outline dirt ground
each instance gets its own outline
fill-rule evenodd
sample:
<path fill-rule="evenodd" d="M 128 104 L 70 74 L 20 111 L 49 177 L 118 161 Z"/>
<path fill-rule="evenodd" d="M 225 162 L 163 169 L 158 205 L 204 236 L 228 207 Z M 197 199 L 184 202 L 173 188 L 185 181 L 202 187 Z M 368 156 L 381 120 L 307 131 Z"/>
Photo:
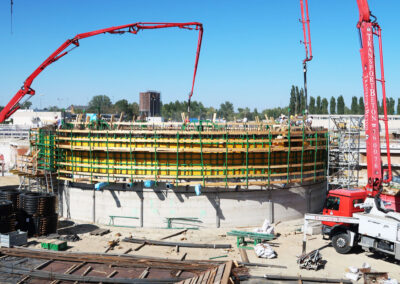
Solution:
<path fill-rule="evenodd" d="M 351 254 L 341 255 L 335 252 L 329 241 L 323 240 L 320 235 L 308 236 L 307 251 L 320 248 L 323 259 L 327 261 L 325 268 L 317 271 L 300 270 L 296 262 L 298 256 L 301 252 L 303 235 L 298 231 L 302 225 L 302 219 L 279 223 L 274 230 L 280 235 L 274 242 L 279 245 L 274 248 L 277 254 L 277 258 L 271 259 L 262 259 L 257 257 L 252 249 L 247 251 L 250 262 L 287 266 L 287 269 L 277 268 L 250 268 L 250 274 L 256 276 L 262 276 L 266 274 L 274 274 L 295 276 L 299 275 L 313 277 L 344 278 L 348 266 L 360 267 L 365 262 L 371 265 L 373 271 L 382 272 L 389 272 L 389 276 L 400 280 L 400 263 L 379 257 L 361 250 L 355 250 Z M 197 230 L 189 230 L 183 234 L 170 238 L 164 241 L 219 244 L 231 244 L 233 249 L 212 249 L 180 248 L 178 253 L 175 247 L 153 246 L 146 245 L 138 251 L 128 252 L 132 255 L 158 257 L 173 259 L 180 259 L 183 254 L 187 253 L 186 259 L 198 259 L 207 260 L 212 257 L 228 255 L 215 260 L 234 260 L 241 261 L 240 253 L 236 246 L 236 238 L 225 234 L 232 229 L 203 229 Z M 98 227 L 90 224 L 76 224 L 70 221 L 60 221 L 61 226 L 67 226 L 59 230 L 60 234 L 78 233 L 82 240 L 68 243 L 70 247 L 68 251 L 104 252 L 108 246 L 108 242 L 117 239 L 121 240 L 125 237 L 143 238 L 156 240 L 182 230 L 176 229 L 157 229 L 110 227 L 106 226 L 100 227 L 110 229 L 110 233 L 103 236 L 91 236 L 89 232 Z M 129 248 L 135 248 L 139 245 L 120 241 L 119 246 L 108 252 L 114 254 L 121 254 Z M 40 239 L 31 239 L 39 242 L 32 246 L 40 249 Z M 238 229 L 251 231 L 253 228 L 240 228 Z M 360 279 L 358 283 L 363 283 Z"/>
<path fill-rule="evenodd" d="M 277 246 L 273 247 L 277 254 L 275 259 L 262 259 L 257 257 L 253 250 L 247 250 L 249 262 L 288 266 L 286 269 L 278 268 L 250 268 L 250 274 L 256 276 L 262 276 L 266 274 L 290 275 L 294 276 L 299 275 L 311 277 L 344 278 L 346 270 L 349 266 L 361 267 L 364 262 L 371 265 L 373 271 L 382 272 L 388 272 L 390 277 L 400 281 L 400 262 L 385 258 L 357 249 L 346 255 L 337 254 L 329 241 L 325 240 L 319 235 L 308 237 L 307 252 L 319 248 L 323 258 L 327 261 L 325 267 L 317 271 L 300 270 L 296 262 L 297 256 L 301 254 L 303 235 L 299 231 L 303 223 L 302 219 L 279 223 L 275 227 L 275 233 L 280 236 L 273 241 Z M 180 248 L 178 253 L 175 247 L 153 246 L 146 245 L 138 251 L 129 252 L 130 255 L 157 257 L 172 259 L 179 259 L 187 252 L 186 259 L 198 259 L 207 260 L 212 257 L 225 256 L 215 259 L 220 261 L 229 260 L 241 261 L 240 253 L 236 246 L 236 238 L 225 234 L 232 229 L 250 231 L 254 228 L 225 228 L 221 229 L 211 228 L 206 229 L 202 228 L 199 230 L 189 230 L 185 233 L 165 240 L 172 242 L 208 243 L 213 244 L 231 244 L 233 249 L 212 249 Z M 177 229 L 145 228 L 131 228 L 100 226 L 89 224 L 81 224 L 77 222 L 66 220 L 60 220 L 59 235 L 72 234 L 78 234 L 81 240 L 74 242 L 68 242 L 69 247 L 68 251 L 77 252 L 104 252 L 108 246 L 108 242 L 117 239 L 121 240 L 126 237 L 144 238 L 156 240 L 182 230 Z M 120 242 L 118 246 L 108 252 L 112 254 L 121 254 L 130 248 L 136 248 L 138 244 Z M 18 184 L 18 178 L 14 176 L 0 177 L 0 186 Z M 110 229 L 110 233 L 103 236 L 93 236 L 89 233 L 98 227 Z M 41 239 L 31 238 L 31 248 L 40 248 Z M 362 284 L 362 278 L 357 282 Z"/>

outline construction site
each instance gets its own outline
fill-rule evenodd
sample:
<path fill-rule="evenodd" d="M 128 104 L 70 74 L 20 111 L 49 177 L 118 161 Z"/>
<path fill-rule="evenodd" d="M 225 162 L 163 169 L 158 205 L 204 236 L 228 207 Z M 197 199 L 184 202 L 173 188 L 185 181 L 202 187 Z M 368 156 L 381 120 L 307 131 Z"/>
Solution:
<path fill-rule="evenodd" d="M 364 88 L 356 114 L 348 110 L 340 115 L 339 102 L 330 112 L 316 111 L 307 86 L 307 66 L 319 58 L 313 56 L 308 0 L 300 0 L 301 47 L 306 56 L 297 61 L 304 86 L 297 90 L 293 85 L 289 107 L 279 108 L 278 115 L 267 112 L 241 116 L 241 112 L 228 114 L 214 107 L 198 112 L 199 103 L 191 99 L 196 92 L 198 69 L 208 70 L 202 62 L 201 50 L 209 43 L 203 40 L 208 28 L 208 22 L 138 22 L 81 33 L 63 43 L 30 74 L 15 95 L 9 94 L 0 116 L 0 283 L 283 283 L 399 283 L 400 272 L 400 113 L 394 114 L 385 88 L 381 29 L 366 0 L 355 0 L 359 13 L 354 16 L 360 36 L 361 67 L 358 75 L 363 77 L 356 83 Z M 190 90 L 187 101 L 166 104 L 158 90 L 135 93 L 136 108 L 118 108 L 123 100 L 106 109 L 108 96 L 101 95 L 96 106 L 93 99 L 85 107 L 75 103 L 65 108 L 31 110 L 28 100 L 36 98 L 31 83 L 50 65 L 56 67 L 58 61 L 92 36 L 117 34 L 138 37 L 138 33 L 158 29 L 184 30 L 198 35 Z M 11 1 L 11 17 L 15 4 Z"/>

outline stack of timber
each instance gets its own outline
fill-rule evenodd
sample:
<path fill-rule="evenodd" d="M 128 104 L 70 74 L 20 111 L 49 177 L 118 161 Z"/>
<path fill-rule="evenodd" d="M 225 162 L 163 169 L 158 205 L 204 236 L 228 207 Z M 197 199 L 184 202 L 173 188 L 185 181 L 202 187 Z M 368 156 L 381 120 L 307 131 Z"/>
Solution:
<path fill-rule="evenodd" d="M 257 186 L 268 186 L 274 184 L 284 184 L 310 182 L 316 182 L 324 179 L 326 175 L 327 129 L 311 129 L 304 126 L 287 126 L 258 123 L 243 124 L 239 123 L 219 124 L 204 122 L 189 125 L 173 123 L 154 124 L 146 123 L 118 122 L 113 124 L 104 121 L 96 124 L 87 122 L 68 124 L 59 129 L 44 128 L 31 130 L 31 140 L 32 153 L 37 153 L 37 168 L 43 170 L 57 172 L 59 180 L 92 184 L 102 182 L 131 184 L 139 181 L 150 180 L 156 182 L 166 182 L 176 186 L 200 185 L 204 187 Z"/>
<path fill-rule="evenodd" d="M 239 270 L 229 262 L 215 262 L 196 260 L 177 260 L 141 257 L 126 255 L 94 254 L 90 253 L 77 253 L 17 248 L 0 248 L 0 282 L 25 283 L 29 282 L 36 283 L 57 283 L 61 281 L 67 283 L 173 283 L 189 280 L 181 283 L 216 283 L 227 284 L 231 273 L 239 276 L 247 273 L 246 269 Z M 213 282 L 190 282 L 194 279 L 201 279 Z"/>

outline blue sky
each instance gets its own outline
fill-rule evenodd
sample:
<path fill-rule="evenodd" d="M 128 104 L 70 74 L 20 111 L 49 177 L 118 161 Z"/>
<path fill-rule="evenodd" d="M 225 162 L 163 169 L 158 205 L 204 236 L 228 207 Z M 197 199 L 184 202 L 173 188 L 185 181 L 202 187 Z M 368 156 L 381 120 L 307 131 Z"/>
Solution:
<path fill-rule="evenodd" d="M 137 22 L 181 22 L 198 21 L 204 24 L 204 34 L 196 84 L 193 99 L 201 101 L 207 106 L 216 106 L 229 99 L 236 107 L 265 108 L 288 105 L 291 84 L 302 86 L 303 82 L 301 62 L 304 56 L 304 49 L 300 42 L 302 36 L 299 0 L 277 0 L 220 1 L 212 0 L 192 1 L 80 0 L 14 0 L 13 34 L 10 33 L 10 0 L 1 0 L 0 5 L 0 105 L 5 105 L 17 91 L 28 75 L 68 38 L 72 38 L 76 34 L 113 26 Z M 36 107 L 55 105 L 62 107 L 72 104 L 86 104 L 93 95 L 106 94 L 114 101 L 125 98 L 129 101 L 138 101 L 138 92 L 149 90 L 159 90 L 164 103 L 177 100 L 186 100 L 190 90 L 198 32 L 175 29 L 142 31 L 137 35 L 102 35 L 81 40 L 81 46 L 43 71 L 31 86 L 37 93 L 31 100 Z M 327 97 L 343 95 L 348 105 L 353 95 L 362 96 L 362 88 L 358 33 L 356 27 L 358 16 L 356 0 L 343 0 L 331 1 L 309 0 L 314 59 L 309 65 L 309 95 Z M 398 13 L 400 9 L 400 0 L 369 0 L 370 8 L 377 17 L 383 31 L 384 62 L 388 96 L 398 98 L 400 83 L 398 69 L 400 65 L 399 48 Z"/>

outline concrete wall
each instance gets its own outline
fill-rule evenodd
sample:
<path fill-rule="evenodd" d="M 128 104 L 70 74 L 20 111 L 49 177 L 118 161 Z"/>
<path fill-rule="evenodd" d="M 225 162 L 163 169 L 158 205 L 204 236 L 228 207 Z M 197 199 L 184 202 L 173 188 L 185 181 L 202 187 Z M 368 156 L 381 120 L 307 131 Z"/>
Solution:
<path fill-rule="evenodd" d="M 39 121 L 40 121 L 42 125 L 55 123 L 54 122 L 56 121 L 55 117 L 61 118 L 61 112 L 56 112 L 36 111 L 28 109 L 29 110 L 20 110 L 22 109 L 18 110 L 13 114 L 11 118 L 13 119 L 13 124 L 18 125 L 25 125 L 35 127 L 37 126 Z"/>
<path fill-rule="evenodd" d="M 322 183 L 269 190 L 237 190 L 220 188 L 204 189 L 201 195 L 196 196 L 192 188 L 187 189 L 181 188 L 167 190 L 164 186 L 160 185 L 155 189 L 144 189 L 139 185 L 128 190 L 122 190 L 106 189 L 98 192 L 88 188 L 64 186 L 59 193 L 60 203 L 60 216 L 86 222 L 93 222 L 93 194 L 95 194 L 95 214 L 94 219 L 95 223 L 105 224 L 109 223 L 109 215 L 130 216 L 139 217 L 139 220 L 120 219 L 116 220 L 116 224 L 150 227 L 166 227 L 165 217 L 197 217 L 202 221 L 201 226 L 210 227 L 223 227 L 260 226 L 266 218 L 273 222 L 301 218 L 305 212 L 318 212 L 322 209 L 326 192 L 326 182 Z"/>

